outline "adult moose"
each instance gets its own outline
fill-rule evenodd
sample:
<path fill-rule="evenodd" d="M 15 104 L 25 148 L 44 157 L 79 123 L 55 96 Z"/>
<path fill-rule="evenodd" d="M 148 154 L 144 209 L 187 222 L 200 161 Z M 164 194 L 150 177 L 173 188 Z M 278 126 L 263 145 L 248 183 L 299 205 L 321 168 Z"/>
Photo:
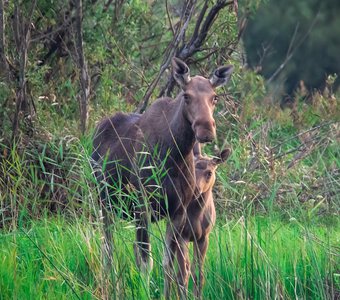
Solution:
<path fill-rule="evenodd" d="M 181 232 L 184 224 L 186 208 L 192 198 L 195 183 L 193 149 L 196 140 L 202 143 L 210 142 L 216 137 L 216 131 L 213 113 L 217 99 L 215 88 L 224 85 L 229 81 L 233 68 L 232 66 L 224 66 L 216 69 L 210 79 L 200 76 L 190 77 L 189 67 L 177 57 L 172 59 L 173 77 L 182 89 L 175 99 L 165 97 L 157 100 L 142 115 L 118 113 L 112 117 L 103 120 L 97 127 L 93 142 L 94 149 L 92 157 L 103 170 L 98 178 L 102 182 L 105 178 L 107 194 L 102 187 L 101 200 L 108 207 L 111 202 L 115 207 L 119 203 L 126 214 L 134 215 L 136 227 L 136 235 L 135 254 L 138 267 L 143 271 L 150 271 L 152 267 L 148 229 L 149 220 L 155 221 L 164 216 L 169 216 L 171 225 L 175 232 Z M 161 165 L 166 172 L 159 183 L 153 176 L 156 165 Z M 170 251 L 176 247 L 176 241 L 167 241 Z M 107 242 L 111 244 L 111 234 L 108 229 L 105 231 Z M 104 214 L 106 230 L 108 227 L 108 216 Z M 135 200 L 131 200 L 130 194 L 134 195 Z"/>

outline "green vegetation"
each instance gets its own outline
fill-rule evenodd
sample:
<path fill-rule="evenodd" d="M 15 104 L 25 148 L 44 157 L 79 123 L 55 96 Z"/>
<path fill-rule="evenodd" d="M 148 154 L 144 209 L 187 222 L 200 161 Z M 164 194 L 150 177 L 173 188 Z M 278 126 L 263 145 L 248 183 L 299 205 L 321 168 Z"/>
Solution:
<path fill-rule="evenodd" d="M 275 92 L 280 97 L 286 93 L 292 94 L 302 82 L 309 89 L 319 89 L 324 87 L 326 78 L 330 75 L 339 74 L 340 66 L 338 51 L 340 43 L 340 22 L 337 16 L 340 11 L 340 5 L 338 1 L 332 0 L 318 1 L 314 0 L 294 1 L 286 1 L 273 0 L 262 2 L 257 12 L 250 18 L 249 23 L 245 31 L 244 40 L 248 63 L 266 78 L 275 82 L 278 87 Z M 340 80 L 336 79 L 336 87 L 339 88 Z M 284 66 L 280 71 L 280 65 Z"/>
<path fill-rule="evenodd" d="M 324 121 L 315 124 L 307 114 L 317 114 L 321 117 L 324 106 L 315 104 L 312 108 L 303 106 L 296 111 L 297 117 L 267 105 L 266 111 L 249 100 L 245 102 L 233 111 L 227 100 L 220 110 L 229 109 L 228 114 L 217 114 L 216 119 L 221 125 L 234 127 L 223 133 L 219 128 L 219 145 L 227 143 L 233 147 L 233 154 L 224 167 L 218 169 L 218 179 L 214 191 L 218 214 L 218 222 L 212 234 L 205 267 L 206 284 L 204 290 L 204 299 L 238 299 L 242 298 L 269 299 L 280 297 L 287 299 L 335 299 L 339 294 L 339 270 L 340 266 L 339 247 L 340 236 L 339 209 L 339 145 L 337 141 L 338 125 L 335 121 Z M 17 146 L 7 150 L 6 158 L 2 159 L 1 201 L 2 223 L 0 255 L 0 288 L 4 299 L 18 298 L 25 299 L 37 298 L 62 299 L 67 298 L 100 299 L 109 291 L 114 291 L 113 297 L 131 299 L 161 298 L 163 285 L 162 258 L 165 223 L 155 224 L 150 228 L 154 265 L 149 290 L 143 277 L 136 268 L 133 255 L 134 223 L 117 219 L 113 231 L 115 243 L 114 270 L 107 282 L 103 280 L 105 272 L 100 250 L 101 246 L 102 227 L 98 213 L 98 195 L 89 161 L 91 146 L 90 139 L 79 139 L 68 137 L 38 147 L 31 141 L 24 150 Z M 324 101 L 321 95 L 316 95 L 315 101 Z M 214 151 L 209 147 L 205 147 L 205 152 Z"/>
<path fill-rule="evenodd" d="M 281 297 L 285 299 L 335 299 L 336 290 L 339 286 L 339 227 L 326 226 L 318 224 L 306 225 L 295 219 L 285 222 L 263 217 L 249 218 L 244 217 L 218 223 L 211 236 L 205 271 L 206 283 L 204 290 L 204 299 L 244 299 L 250 297 L 257 299 L 271 299 L 275 297 Z M 101 299 L 103 269 L 100 251 L 100 233 L 98 223 L 85 218 L 79 218 L 75 221 L 66 220 L 61 216 L 40 221 L 34 221 L 29 228 L 17 230 L 10 233 L 1 235 L 0 285 L 3 299 L 44 299 Z M 148 299 L 143 279 L 135 266 L 133 252 L 134 228 L 127 223 L 118 222 L 114 236 L 116 242 L 116 297 L 122 299 Z M 153 225 L 152 249 L 155 266 L 151 275 L 150 298 L 159 298 L 162 293 L 163 276 L 161 264 L 163 249 L 161 235 L 157 226 Z M 165 228 L 161 226 L 163 233 Z"/>

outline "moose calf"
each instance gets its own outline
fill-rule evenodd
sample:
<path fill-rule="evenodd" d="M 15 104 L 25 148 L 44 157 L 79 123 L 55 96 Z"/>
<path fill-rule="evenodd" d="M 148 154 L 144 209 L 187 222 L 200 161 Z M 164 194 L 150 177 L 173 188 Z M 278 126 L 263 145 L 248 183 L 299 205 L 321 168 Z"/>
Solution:
<path fill-rule="evenodd" d="M 185 225 L 181 234 L 177 241 L 177 247 L 175 251 L 172 255 L 177 255 L 178 265 L 178 273 L 177 278 L 179 286 L 180 294 L 185 297 L 187 289 L 190 272 L 190 263 L 188 246 L 189 242 L 193 242 L 194 248 L 194 257 L 191 271 L 194 282 L 194 292 L 196 298 L 201 298 L 203 281 L 203 266 L 208 245 L 209 235 L 215 222 L 216 216 L 215 208 L 212 191 L 216 178 L 216 170 L 219 164 L 227 160 L 231 152 L 229 148 L 223 150 L 218 158 L 209 158 L 201 155 L 199 144 L 196 143 L 194 150 L 195 160 L 196 191 L 194 196 L 187 209 L 187 215 Z M 167 275 L 165 285 L 165 297 L 169 299 L 170 293 L 170 277 Z M 198 267 L 198 279 L 196 273 Z M 172 233 L 168 231 L 167 235 Z"/>

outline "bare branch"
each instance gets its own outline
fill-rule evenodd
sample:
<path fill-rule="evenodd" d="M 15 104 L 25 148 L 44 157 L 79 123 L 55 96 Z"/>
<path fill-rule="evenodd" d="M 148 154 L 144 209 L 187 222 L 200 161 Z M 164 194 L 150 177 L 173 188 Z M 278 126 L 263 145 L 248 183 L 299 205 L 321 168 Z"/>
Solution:
<path fill-rule="evenodd" d="M 294 49 L 292 45 L 297 33 L 297 30 L 298 26 L 296 26 L 291 43 L 290 44 L 285 59 L 271 76 L 268 80 L 267 83 L 268 84 L 275 79 L 278 74 L 284 69 L 287 64 L 291 59 L 295 53 L 297 49 L 301 46 L 310 34 L 315 25 L 317 20 L 320 13 L 320 11 L 318 11 L 318 12 L 311 23 L 307 31 L 304 35 L 298 42 Z"/>
<path fill-rule="evenodd" d="M 271 148 L 271 152 L 272 151 L 277 148 L 281 146 L 289 141 L 297 138 L 310 132 L 314 131 L 323 127 L 328 126 L 334 123 L 337 123 L 334 121 L 328 121 L 330 122 L 323 123 L 321 124 L 304 131 L 297 134 L 287 139 L 286 139 L 278 144 Z"/>
<path fill-rule="evenodd" d="M 168 6 L 168 0 L 166 0 L 165 4 L 166 8 L 167 17 L 168 19 L 170 28 L 173 34 L 173 36 L 175 36 L 175 32 L 171 19 Z"/>
<path fill-rule="evenodd" d="M 163 63 L 161 67 L 159 72 L 156 77 L 149 86 L 141 103 L 138 107 L 137 110 L 138 113 L 142 113 L 146 108 L 149 100 L 153 92 L 161 77 L 165 71 L 168 67 L 171 61 L 171 59 L 174 55 L 177 49 L 179 44 L 183 37 L 189 24 L 189 22 L 193 14 L 195 5 L 197 1 L 196 0 L 192 1 L 189 0 L 185 5 L 185 10 L 182 16 L 181 23 L 183 24 L 182 27 L 177 30 L 177 33 L 173 40 L 169 45 L 168 50 Z"/>
<path fill-rule="evenodd" d="M 195 43 L 193 42 L 197 39 L 199 31 L 201 25 L 206 12 L 208 8 L 208 4 L 209 0 L 206 0 L 203 6 L 199 16 L 196 22 L 196 23 L 193 35 L 192 36 L 192 40 L 191 38 L 190 44 Z"/>
<path fill-rule="evenodd" d="M 205 15 L 208 8 L 207 5 L 208 2 L 205 2 L 203 8 L 196 23 L 194 33 L 196 36 L 196 38 L 192 38 L 187 44 L 183 43 L 182 47 L 176 51 L 176 56 L 185 61 L 186 61 L 196 53 L 196 52 L 201 51 L 201 47 L 205 42 L 207 38 L 208 33 L 211 27 L 215 21 L 219 12 L 228 5 L 233 5 L 234 1 L 219 0 L 209 11 L 203 22 L 203 19 Z M 170 95 L 174 87 L 175 83 L 172 77 L 170 76 L 166 84 L 160 92 L 159 96 Z"/>

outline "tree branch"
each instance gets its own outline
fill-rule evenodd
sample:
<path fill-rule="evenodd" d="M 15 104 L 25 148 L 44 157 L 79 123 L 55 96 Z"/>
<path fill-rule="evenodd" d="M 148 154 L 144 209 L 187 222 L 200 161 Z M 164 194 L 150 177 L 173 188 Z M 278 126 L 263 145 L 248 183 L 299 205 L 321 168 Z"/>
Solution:
<path fill-rule="evenodd" d="M 201 12 L 195 26 L 194 34 L 196 37 L 192 37 L 190 41 L 186 44 L 184 43 L 176 52 L 176 56 L 182 60 L 187 61 L 191 57 L 197 52 L 201 50 L 202 45 L 203 45 L 207 38 L 208 33 L 211 27 L 215 21 L 219 12 L 228 5 L 233 5 L 234 1 L 219 0 L 209 11 L 203 22 L 204 17 L 208 8 L 207 2 L 205 2 Z M 175 81 L 170 75 L 166 84 L 162 89 L 158 97 L 165 95 L 169 96 L 172 92 L 175 85 Z"/>
<path fill-rule="evenodd" d="M 182 27 L 178 28 L 177 32 L 172 41 L 169 45 L 168 50 L 162 65 L 159 72 L 156 77 L 149 86 L 142 101 L 135 112 L 142 113 L 146 109 L 149 100 L 153 92 L 161 77 L 170 64 L 171 60 L 175 53 L 177 49 L 179 44 L 183 37 L 189 24 L 191 18 L 194 11 L 195 3 L 196 5 L 197 0 L 192 0 L 194 1 L 189 0 L 185 5 L 185 9 L 182 15 L 181 20 Z"/>

